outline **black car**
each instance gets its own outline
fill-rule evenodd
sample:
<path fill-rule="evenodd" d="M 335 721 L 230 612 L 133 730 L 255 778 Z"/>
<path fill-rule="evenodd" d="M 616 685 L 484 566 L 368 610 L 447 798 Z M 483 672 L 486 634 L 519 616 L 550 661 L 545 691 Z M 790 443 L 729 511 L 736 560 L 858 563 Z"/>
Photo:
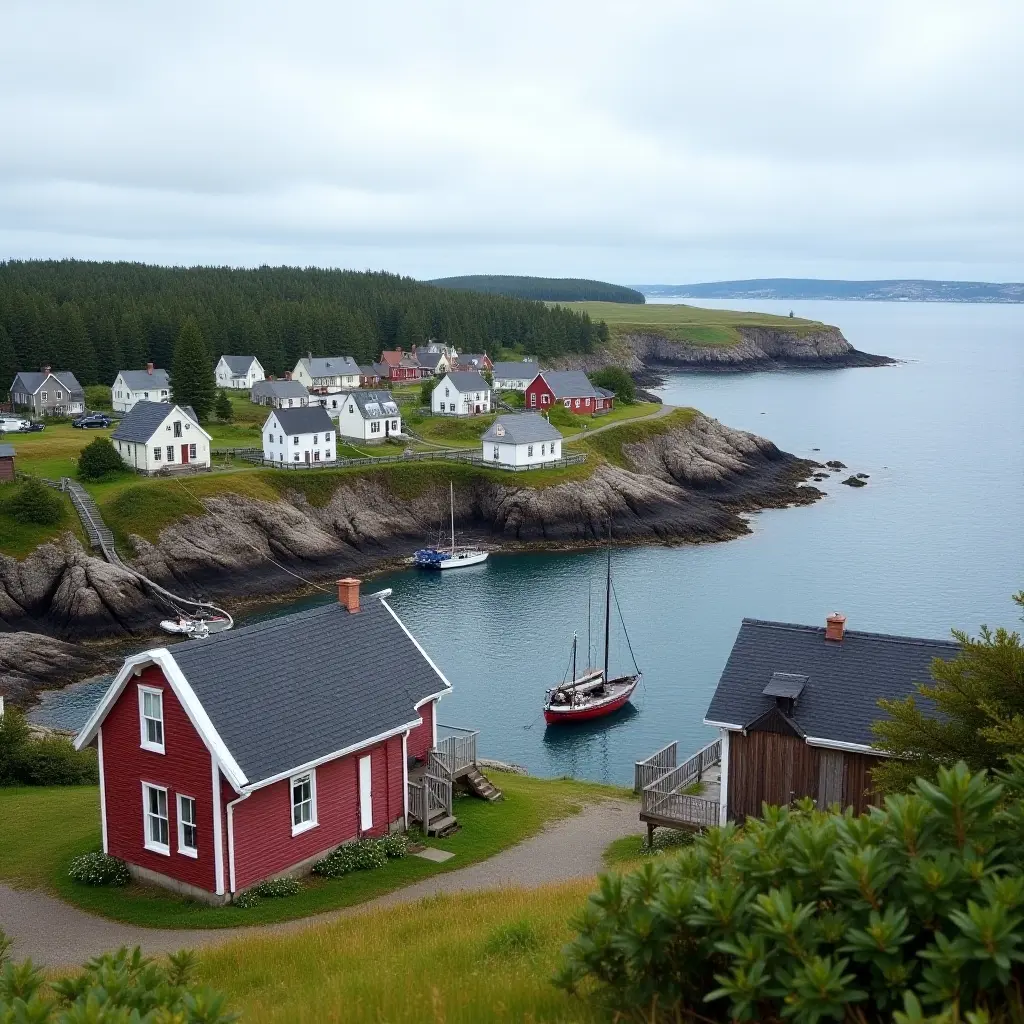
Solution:
<path fill-rule="evenodd" d="M 25 428 L 26 432 L 39 432 L 45 430 L 45 424 L 38 422 L 31 422 L 27 428 Z"/>
<path fill-rule="evenodd" d="M 72 426 L 76 428 L 86 429 L 93 428 L 105 428 L 109 427 L 111 422 L 109 418 L 102 414 L 94 413 L 77 418 L 72 422 Z"/>

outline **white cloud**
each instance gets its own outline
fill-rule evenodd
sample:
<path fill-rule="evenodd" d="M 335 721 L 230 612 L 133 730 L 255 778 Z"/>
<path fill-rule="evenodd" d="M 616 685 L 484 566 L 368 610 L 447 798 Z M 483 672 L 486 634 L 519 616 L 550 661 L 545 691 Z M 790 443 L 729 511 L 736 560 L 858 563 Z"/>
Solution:
<path fill-rule="evenodd" d="M 385 267 L 422 276 L 477 271 L 594 275 L 635 282 L 760 275 L 1024 277 L 1024 141 L 1021 136 L 1023 9 L 1018 2 L 807 2 L 521 3 L 517 5 L 294 3 L 79 4 L 36 0 L 6 7 L 0 43 L 0 255 L 116 257 L 191 263 L 283 262 Z"/>

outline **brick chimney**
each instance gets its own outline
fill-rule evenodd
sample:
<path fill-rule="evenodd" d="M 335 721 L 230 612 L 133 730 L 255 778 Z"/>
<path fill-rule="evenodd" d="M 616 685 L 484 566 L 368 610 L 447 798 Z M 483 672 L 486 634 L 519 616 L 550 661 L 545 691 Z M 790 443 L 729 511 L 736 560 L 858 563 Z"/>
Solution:
<path fill-rule="evenodd" d="M 826 623 L 825 639 L 828 641 L 840 642 L 844 639 L 846 618 L 843 614 L 835 612 L 827 616 Z"/>
<path fill-rule="evenodd" d="M 149 375 L 152 375 L 154 370 L 154 364 L 151 362 L 147 362 L 146 368 Z"/>
<path fill-rule="evenodd" d="M 44 365 L 42 368 L 42 372 L 45 377 L 51 373 L 51 365 Z"/>
<path fill-rule="evenodd" d="M 351 613 L 357 613 L 360 609 L 360 579 L 348 577 L 337 581 L 339 603 L 345 607 Z"/>
<path fill-rule="evenodd" d="M 292 378 L 292 372 L 290 371 L 285 371 L 283 375 L 283 379 L 285 380 L 289 380 L 289 382 Z"/>

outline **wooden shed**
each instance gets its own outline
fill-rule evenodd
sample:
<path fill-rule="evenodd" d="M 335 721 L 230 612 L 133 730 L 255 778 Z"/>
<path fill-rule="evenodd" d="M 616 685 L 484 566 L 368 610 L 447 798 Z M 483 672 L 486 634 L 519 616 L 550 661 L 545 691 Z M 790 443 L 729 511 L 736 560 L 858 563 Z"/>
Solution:
<path fill-rule="evenodd" d="M 15 450 L 13 446 L 8 444 L 0 444 L 0 483 L 4 483 L 13 482 L 15 478 Z"/>

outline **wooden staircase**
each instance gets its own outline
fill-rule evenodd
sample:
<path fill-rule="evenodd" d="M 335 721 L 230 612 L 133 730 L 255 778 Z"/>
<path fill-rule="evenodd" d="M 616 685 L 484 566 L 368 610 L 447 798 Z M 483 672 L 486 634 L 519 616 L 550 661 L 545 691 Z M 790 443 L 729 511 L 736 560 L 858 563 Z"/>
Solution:
<path fill-rule="evenodd" d="M 502 799 L 503 793 L 474 765 L 470 770 L 463 775 L 462 779 L 472 794 L 477 797 L 493 803 Z"/>

